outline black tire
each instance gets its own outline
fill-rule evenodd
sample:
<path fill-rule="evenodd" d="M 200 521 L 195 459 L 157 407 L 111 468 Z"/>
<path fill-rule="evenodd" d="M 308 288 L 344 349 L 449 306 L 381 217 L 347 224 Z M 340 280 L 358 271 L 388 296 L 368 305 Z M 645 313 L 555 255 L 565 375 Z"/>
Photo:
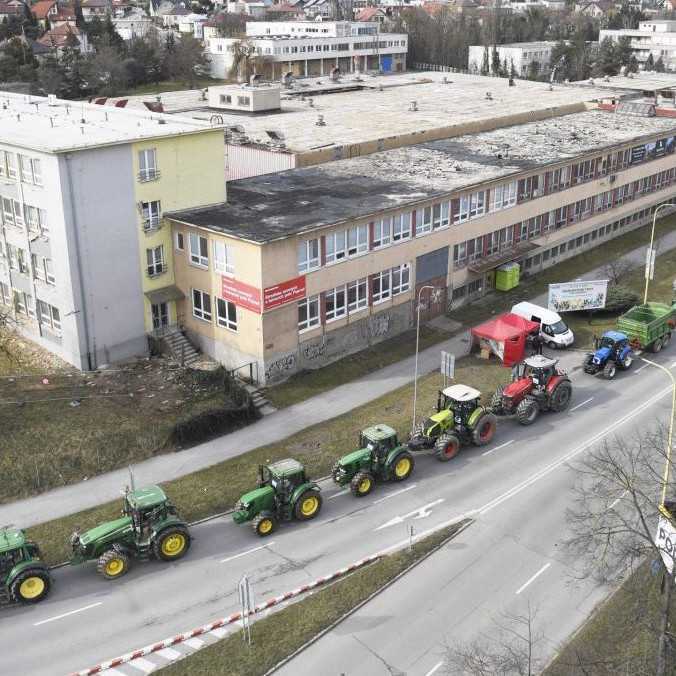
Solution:
<path fill-rule="evenodd" d="M 275 531 L 279 525 L 275 516 L 267 512 L 262 512 L 255 517 L 252 522 L 252 527 L 255 533 L 260 537 L 266 537 Z"/>
<path fill-rule="evenodd" d="M 572 396 L 572 385 L 569 381 L 565 380 L 559 383 L 551 394 L 550 396 L 549 405 L 550 411 L 559 412 L 566 410 L 570 404 Z"/>
<path fill-rule="evenodd" d="M 659 353 L 661 350 L 663 346 L 663 341 L 660 337 L 652 343 L 651 347 L 651 351 L 654 353 Z"/>
<path fill-rule="evenodd" d="M 301 521 L 305 521 L 313 519 L 320 513 L 322 505 L 322 498 L 318 490 L 314 489 L 307 489 L 296 501 L 294 508 L 294 515 L 297 520 Z M 310 512 L 309 504 L 312 504 L 312 508 Z"/>
<path fill-rule="evenodd" d="M 481 415 L 472 432 L 472 440 L 475 446 L 484 446 L 491 442 L 494 438 L 497 426 L 497 421 L 494 414 L 487 412 Z"/>
<path fill-rule="evenodd" d="M 519 423 L 525 426 L 531 425 L 537 418 L 539 414 L 539 407 L 536 401 L 530 397 L 526 397 L 518 404 L 516 411 L 516 416 Z"/>
<path fill-rule="evenodd" d="M 668 347 L 671 341 L 672 335 L 671 333 L 668 333 L 663 336 L 662 341 L 662 349 L 664 349 Z"/>
<path fill-rule="evenodd" d="M 353 477 L 350 483 L 350 490 L 355 497 L 364 497 L 373 491 L 375 484 L 375 480 L 372 474 L 366 471 L 358 471 Z"/>
<path fill-rule="evenodd" d="M 435 455 L 438 460 L 444 462 L 450 461 L 453 458 L 459 453 L 461 445 L 459 439 L 455 434 L 447 433 L 438 438 L 435 444 Z"/>
<path fill-rule="evenodd" d="M 415 463 L 412 455 L 407 450 L 397 454 L 390 464 L 390 479 L 395 482 L 399 482 L 407 480 L 413 472 Z M 406 459 L 408 463 L 404 462 Z"/>
<path fill-rule="evenodd" d="M 503 391 L 503 386 L 499 385 L 493 395 L 492 395 L 490 408 L 493 411 L 498 413 L 502 411 Z"/>
<path fill-rule="evenodd" d="M 13 601 L 24 604 L 32 605 L 40 602 L 49 594 L 51 587 L 51 578 L 48 571 L 42 568 L 32 568 L 23 571 L 13 580 L 10 586 L 10 595 Z"/>
<path fill-rule="evenodd" d="M 556 350 L 558 348 L 557 344 L 553 341 L 548 341 L 546 345 L 547 345 L 548 348 L 552 350 Z"/>
<path fill-rule="evenodd" d="M 591 365 L 593 361 L 593 356 L 594 356 L 591 352 L 584 357 L 582 366 L 584 370 L 587 367 L 591 366 Z"/>
<path fill-rule="evenodd" d="M 97 572 L 108 580 L 114 580 L 118 579 L 127 573 L 129 569 L 129 558 L 127 554 L 116 549 L 110 549 L 103 553 L 99 558 L 97 564 Z"/>
<path fill-rule="evenodd" d="M 182 526 L 170 526 L 159 533 L 153 544 L 153 551 L 156 558 L 165 561 L 172 561 L 180 559 L 187 554 L 191 544 L 191 537 L 187 529 Z"/>
<path fill-rule="evenodd" d="M 606 379 L 611 380 L 615 377 L 616 371 L 616 366 L 614 362 L 608 361 L 604 367 L 603 372 L 603 377 Z"/>
<path fill-rule="evenodd" d="M 630 351 L 621 362 L 616 365 L 623 370 L 629 370 L 633 363 L 633 355 Z"/>

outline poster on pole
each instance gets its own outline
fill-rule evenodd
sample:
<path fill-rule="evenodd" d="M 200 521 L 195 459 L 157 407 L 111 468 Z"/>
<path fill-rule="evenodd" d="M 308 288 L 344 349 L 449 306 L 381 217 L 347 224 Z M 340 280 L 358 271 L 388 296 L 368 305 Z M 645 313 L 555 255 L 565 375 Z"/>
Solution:
<path fill-rule="evenodd" d="M 673 574 L 674 562 L 676 555 L 676 529 L 672 523 L 664 516 L 660 516 L 659 519 L 657 533 L 655 539 L 655 544 L 659 551 L 665 566 L 671 575 Z"/>
<path fill-rule="evenodd" d="M 441 351 L 441 373 L 445 378 L 452 379 L 454 378 L 455 359 L 455 354 L 444 351 Z"/>
<path fill-rule="evenodd" d="M 590 281 L 582 281 L 554 284 L 549 284 L 548 308 L 553 311 L 562 312 L 600 309 L 605 308 L 608 280 L 594 280 Z"/>

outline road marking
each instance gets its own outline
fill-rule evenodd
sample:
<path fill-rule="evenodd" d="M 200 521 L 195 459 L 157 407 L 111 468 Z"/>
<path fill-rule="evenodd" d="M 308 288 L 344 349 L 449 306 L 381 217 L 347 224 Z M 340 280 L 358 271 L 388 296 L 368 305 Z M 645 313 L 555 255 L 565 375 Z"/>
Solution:
<path fill-rule="evenodd" d="M 379 499 L 374 501 L 373 504 L 377 504 L 408 491 L 414 489 L 418 484 L 413 484 L 409 486 L 393 492 Z"/>
<path fill-rule="evenodd" d="M 420 519 L 431 515 L 431 508 L 439 504 L 444 501 L 444 498 L 440 498 L 420 508 L 414 510 L 404 515 L 397 516 L 374 530 L 376 531 L 404 522 L 407 518 Z"/>
<path fill-rule="evenodd" d="M 589 397 L 589 398 L 572 408 L 570 410 L 571 413 L 590 402 L 595 398 L 593 397 Z"/>
<path fill-rule="evenodd" d="M 183 643 L 189 647 L 195 650 L 202 648 L 205 642 L 203 640 L 196 638 L 191 638 L 184 641 Z"/>
<path fill-rule="evenodd" d="M 553 471 L 566 463 L 611 432 L 616 428 L 640 414 L 673 389 L 668 387 L 635 408 L 635 409 L 573 449 L 557 460 L 551 463 L 499 496 L 488 502 L 477 510 L 479 514 L 483 515 L 498 506 L 503 502 L 516 495 Z"/>
<path fill-rule="evenodd" d="M 247 551 L 232 556 L 227 558 L 220 561 L 222 563 L 228 562 L 249 554 L 271 547 L 274 543 L 274 541 L 265 544 Z"/>
<path fill-rule="evenodd" d="M 145 673 L 149 673 L 153 671 L 159 667 L 159 666 L 150 661 L 143 658 L 144 657 L 139 657 L 129 662 L 128 664 L 133 667 Z"/>
<path fill-rule="evenodd" d="M 434 674 L 443 666 L 444 662 L 442 661 L 438 663 L 424 676 L 431 676 Z"/>
<path fill-rule="evenodd" d="M 551 562 L 546 564 L 537 572 L 526 582 L 516 591 L 517 596 L 519 594 L 535 580 L 551 566 Z"/>
<path fill-rule="evenodd" d="M 671 364 L 670 363 L 669 369 L 671 369 L 676 368 L 676 361 Z"/>
<path fill-rule="evenodd" d="M 626 489 L 622 494 L 621 496 L 616 499 L 609 505 L 608 509 L 610 510 L 614 508 L 620 501 L 622 499 L 625 497 L 628 491 Z"/>
<path fill-rule="evenodd" d="M 218 638 L 222 638 L 227 634 L 229 633 L 229 629 L 226 627 L 219 627 L 214 629 L 210 631 L 210 633 Z"/>
<path fill-rule="evenodd" d="M 350 492 L 350 491 L 349 487 L 345 489 L 340 491 L 332 495 L 327 497 L 327 500 L 330 500 Z"/>
<path fill-rule="evenodd" d="M 482 456 L 488 455 L 511 444 L 516 440 L 512 439 L 494 448 L 483 453 L 482 452 Z"/>
<path fill-rule="evenodd" d="M 183 654 L 171 648 L 165 648 L 158 651 L 155 654 L 169 661 L 175 660 Z"/>
<path fill-rule="evenodd" d="M 79 613 L 92 608 L 102 605 L 103 602 L 97 602 L 81 608 L 71 611 L 64 613 L 60 615 L 43 620 L 36 623 L 32 626 L 38 626 L 70 616 L 74 614 Z"/>
<path fill-rule="evenodd" d="M 634 374 L 637 374 L 641 372 L 641 371 L 649 366 L 649 364 L 645 364 L 634 371 Z"/>

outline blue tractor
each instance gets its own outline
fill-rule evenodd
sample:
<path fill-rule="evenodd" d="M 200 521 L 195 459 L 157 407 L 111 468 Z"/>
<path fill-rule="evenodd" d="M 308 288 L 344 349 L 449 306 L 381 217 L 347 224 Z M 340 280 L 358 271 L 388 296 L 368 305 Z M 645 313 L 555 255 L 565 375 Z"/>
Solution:
<path fill-rule="evenodd" d="M 604 333 L 600 340 L 596 339 L 596 348 L 595 352 L 587 354 L 584 359 L 583 366 L 585 373 L 594 374 L 601 372 L 606 379 L 611 379 L 615 376 L 617 369 L 628 370 L 632 364 L 635 357 L 628 338 L 624 333 L 610 330 Z"/>

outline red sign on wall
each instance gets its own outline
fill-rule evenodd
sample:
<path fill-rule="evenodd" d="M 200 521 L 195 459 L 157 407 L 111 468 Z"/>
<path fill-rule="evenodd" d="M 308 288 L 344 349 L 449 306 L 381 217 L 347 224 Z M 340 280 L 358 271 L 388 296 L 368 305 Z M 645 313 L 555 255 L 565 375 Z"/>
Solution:
<path fill-rule="evenodd" d="M 223 299 L 230 301 L 241 307 L 251 310 L 261 314 L 261 294 L 260 289 L 239 281 L 223 276 L 222 277 L 222 286 L 221 295 Z"/>
<path fill-rule="evenodd" d="M 287 303 L 299 300 L 305 297 L 306 293 L 306 285 L 305 276 L 299 276 L 299 277 L 265 288 L 263 296 L 263 310 L 269 310 L 283 305 Z"/>

